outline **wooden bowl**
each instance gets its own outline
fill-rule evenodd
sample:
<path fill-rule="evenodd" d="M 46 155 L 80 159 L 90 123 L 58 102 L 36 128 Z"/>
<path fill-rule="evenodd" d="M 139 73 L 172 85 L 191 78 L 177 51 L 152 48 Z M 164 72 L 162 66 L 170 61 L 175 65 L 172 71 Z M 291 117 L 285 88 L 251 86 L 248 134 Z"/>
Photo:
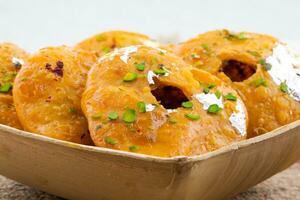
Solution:
<path fill-rule="evenodd" d="M 164 158 L 76 144 L 58 140 L 22 131 L 2 125 L 0 125 L 0 174 L 20 182 L 68 199 L 104 199 L 108 200 L 145 199 L 153 200 L 168 199 L 180 200 L 185 199 L 206 199 L 210 200 L 227 198 L 245 190 L 250 187 L 285 169 L 297 161 L 300 157 L 300 120 L 266 134 L 230 145 L 218 150 L 200 156 Z"/>

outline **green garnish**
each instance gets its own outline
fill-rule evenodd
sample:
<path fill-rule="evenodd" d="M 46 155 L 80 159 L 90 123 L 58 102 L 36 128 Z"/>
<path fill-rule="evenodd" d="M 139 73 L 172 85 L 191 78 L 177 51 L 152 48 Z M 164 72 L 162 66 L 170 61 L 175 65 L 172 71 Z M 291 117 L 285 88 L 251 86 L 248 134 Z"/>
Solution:
<path fill-rule="evenodd" d="M 71 113 L 75 113 L 76 111 L 76 109 L 72 107 L 73 108 L 69 108 L 69 112 Z"/>
<path fill-rule="evenodd" d="M 178 122 L 174 119 L 170 118 L 168 119 L 169 123 L 174 124 Z"/>
<path fill-rule="evenodd" d="M 112 49 L 108 47 L 104 47 L 102 50 L 102 52 L 107 53 L 109 53 L 111 50 Z"/>
<path fill-rule="evenodd" d="M 127 123 L 131 123 L 135 122 L 136 118 L 136 111 L 133 109 L 128 108 L 123 114 L 123 118 L 122 116 L 123 121 Z"/>
<path fill-rule="evenodd" d="M 259 60 L 259 64 L 261 64 L 266 71 L 270 70 L 272 67 L 272 65 L 268 63 L 267 63 L 265 59 L 261 59 Z"/>
<path fill-rule="evenodd" d="M 196 114 L 188 113 L 189 114 L 185 114 L 185 117 L 191 120 L 195 121 L 200 119 L 200 115 Z"/>
<path fill-rule="evenodd" d="M 216 85 L 214 84 L 209 84 L 207 87 L 210 89 L 214 88 Z"/>
<path fill-rule="evenodd" d="M 112 138 L 107 136 L 107 137 L 104 138 L 105 143 L 109 144 L 114 145 L 118 143 L 115 139 Z"/>
<path fill-rule="evenodd" d="M 206 50 L 209 51 L 210 49 L 208 45 L 209 44 L 201 44 L 201 47 Z"/>
<path fill-rule="evenodd" d="M 144 71 L 145 67 L 145 63 L 143 62 L 144 63 L 135 64 L 136 69 L 140 71 Z"/>
<path fill-rule="evenodd" d="M 285 93 L 288 93 L 288 87 L 286 83 L 287 82 L 281 82 L 280 86 L 280 90 Z"/>
<path fill-rule="evenodd" d="M 217 113 L 222 110 L 217 104 L 212 104 L 208 107 L 208 111 L 207 109 L 208 113 L 215 113 L 213 114 Z"/>
<path fill-rule="evenodd" d="M 0 88 L 0 93 L 5 93 L 9 92 L 12 87 L 12 84 L 10 83 L 5 83 L 1 85 Z"/>
<path fill-rule="evenodd" d="M 222 94 L 218 89 L 215 93 L 215 95 L 219 100 Z"/>
<path fill-rule="evenodd" d="M 157 75 L 164 75 L 168 72 L 166 70 L 162 68 L 163 69 L 156 69 L 152 71 Z"/>
<path fill-rule="evenodd" d="M 92 119 L 96 120 L 101 118 L 102 114 L 103 113 L 95 113 L 97 114 L 93 114 L 92 117 L 91 115 Z"/>
<path fill-rule="evenodd" d="M 137 106 L 139 110 L 139 112 L 145 113 L 146 111 L 146 104 L 145 103 L 141 101 L 142 102 L 138 102 L 137 105 Z"/>
<path fill-rule="evenodd" d="M 112 112 L 108 113 L 108 119 L 110 120 L 114 120 L 118 119 L 118 113 L 116 112 Z"/>
<path fill-rule="evenodd" d="M 161 51 L 159 51 L 160 56 L 161 55 L 165 55 L 165 52 Z"/>
<path fill-rule="evenodd" d="M 204 93 L 207 94 L 210 92 L 210 89 L 214 88 L 216 85 L 212 83 L 211 84 L 207 84 L 199 82 L 200 86 L 200 87 L 204 87 L 203 90 Z"/>
<path fill-rule="evenodd" d="M 228 93 L 228 94 L 224 96 L 224 99 L 232 101 L 236 101 L 237 99 L 238 98 L 231 93 Z"/>
<path fill-rule="evenodd" d="M 129 149 L 131 152 L 135 152 L 139 150 L 139 146 L 135 145 L 131 145 L 130 147 L 129 145 Z"/>
<path fill-rule="evenodd" d="M 187 108 L 192 108 L 193 107 L 193 103 L 190 101 L 185 101 L 187 102 L 182 102 L 182 107 Z"/>
<path fill-rule="evenodd" d="M 191 57 L 194 58 L 199 58 L 199 55 L 195 54 L 191 54 Z"/>
<path fill-rule="evenodd" d="M 248 38 L 244 35 L 246 34 L 243 32 L 237 33 L 239 34 L 232 33 L 228 31 L 225 32 L 227 32 L 227 36 L 226 34 L 225 38 L 231 40 L 235 39 L 240 40 L 245 40 Z"/>
<path fill-rule="evenodd" d="M 253 56 L 256 57 L 261 57 L 261 56 L 258 52 L 254 51 L 252 51 L 248 50 L 247 52 Z"/>
<path fill-rule="evenodd" d="M 237 37 L 239 40 L 243 40 L 247 39 L 244 32 L 240 32 L 237 36 Z"/>
<path fill-rule="evenodd" d="M 131 82 L 137 79 L 138 75 L 135 73 L 128 72 L 128 74 L 127 72 L 123 79 L 124 82 Z"/>
<path fill-rule="evenodd" d="M 253 81 L 252 84 L 256 87 L 262 86 L 267 87 L 267 82 L 261 77 L 259 77 L 259 78 Z"/>
<path fill-rule="evenodd" d="M 208 94 L 210 90 L 208 87 L 204 87 L 206 88 L 203 88 L 203 92 L 206 94 Z"/>
<path fill-rule="evenodd" d="M 13 81 L 13 80 L 17 74 L 18 73 L 14 72 L 12 73 L 8 73 L 4 75 L 3 80 L 4 82 L 8 82 Z"/>

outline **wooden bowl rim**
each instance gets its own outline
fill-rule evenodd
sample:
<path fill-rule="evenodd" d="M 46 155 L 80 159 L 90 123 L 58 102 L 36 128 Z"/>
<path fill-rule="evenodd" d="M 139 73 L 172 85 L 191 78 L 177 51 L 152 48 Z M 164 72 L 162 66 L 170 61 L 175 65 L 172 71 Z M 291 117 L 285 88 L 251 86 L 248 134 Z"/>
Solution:
<path fill-rule="evenodd" d="M 296 121 L 278 128 L 265 134 L 252 138 L 234 143 L 223 147 L 214 151 L 199 155 L 189 156 L 162 157 L 143 154 L 127 152 L 125 151 L 93 146 L 83 145 L 71 142 L 56 139 L 41 135 L 35 134 L 30 132 L 24 131 L 4 125 L 0 124 L 0 134 L 4 131 L 14 135 L 34 140 L 37 140 L 57 145 L 64 147 L 77 149 L 83 151 L 100 153 L 115 156 L 125 157 L 135 159 L 147 161 L 151 162 L 168 163 L 183 163 L 200 161 L 204 160 L 223 154 L 243 148 L 273 138 L 280 136 L 284 134 L 289 134 L 289 130 L 296 128 L 300 126 L 300 120 Z"/>

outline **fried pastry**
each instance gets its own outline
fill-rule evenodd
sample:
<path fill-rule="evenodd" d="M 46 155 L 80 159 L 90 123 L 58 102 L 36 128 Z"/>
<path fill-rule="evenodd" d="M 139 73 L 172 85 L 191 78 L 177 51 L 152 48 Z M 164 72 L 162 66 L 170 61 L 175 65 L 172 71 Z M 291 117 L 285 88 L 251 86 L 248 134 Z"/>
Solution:
<path fill-rule="evenodd" d="M 196 155 L 211 151 L 245 138 L 247 134 L 247 113 L 244 105 L 238 94 L 219 79 L 205 71 L 194 68 L 187 64 L 181 59 L 173 54 L 161 49 L 137 45 L 118 49 L 100 58 L 97 64 L 92 67 L 89 73 L 86 88 L 82 98 L 82 109 L 88 121 L 90 133 L 93 141 L 96 146 L 111 148 L 121 150 L 166 157 L 184 155 Z"/>
<path fill-rule="evenodd" d="M 158 46 L 158 44 L 152 41 L 148 36 L 141 34 L 132 32 L 120 31 L 108 31 L 110 32 L 106 32 L 100 33 L 85 40 L 81 42 L 75 46 L 76 49 L 80 49 L 88 51 L 93 52 L 99 57 L 114 50 L 116 48 L 120 48 L 129 46 L 134 45 L 140 45 L 142 44 L 150 46 Z"/>
<path fill-rule="evenodd" d="M 227 82 L 238 91 L 245 103 L 249 114 L 249 137 L 256 136 L 270 131 L 284 125 L 300 119 L 300 76 L 300 59 L 288 46 L 271 36 L 246 32 L 234 33 L 227 30 L 213 31 L 205 33 L 178 45 L 174 51 L 188 63 L 200 69 L 203 69 L 216 75 Z"/>
<path fill-rule="evenodd" d="M 21 129 L 21 126 L 17 117 L 12 97 L 12 90 L 14 79 L 18 72 L 24 64 L 25 61 L 28 56 L 28 54 L 16 45 L 9 43 L 0 43 L 0 124 L 11 126 L 15 128 Z"/>
<path fill-rule="evenodd" d="M 77 52 L 65 46 L 59 47 L 50 47 L 42 49 L 30 57 L 15 79 L 15 84 L 13 90 L 13 95 L 17 113 L 21 123 L 25 130 L 35 133 L 63 140 L 84 144 L 90 144 L 91 140 L 89 134 L 86 120 L 81 110 L 80 101 L 85 85 L 87 73 L 89 66 L 85 66 L 83 58 L 83 54 Z"/>

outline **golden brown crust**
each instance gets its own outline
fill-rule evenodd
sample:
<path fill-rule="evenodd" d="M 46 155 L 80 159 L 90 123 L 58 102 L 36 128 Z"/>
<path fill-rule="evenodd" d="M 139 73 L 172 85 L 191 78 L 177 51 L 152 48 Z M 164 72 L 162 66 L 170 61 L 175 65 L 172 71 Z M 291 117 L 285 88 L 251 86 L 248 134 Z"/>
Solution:
<path fill-rule="evenodd" d="M 245 103 L 249 114 L 249 137 L 251 137 L 265 133 L 296 120 L 300 118 L 300 108 L 299 103 L 293 99 L 287 94 L 281 91 L 278 86 L 274 82 L 265 68 L 266 67 L 260 63 L 271 54 L 274 47 L 279 41 L 271 36 L 261 34 L 249 33 L 239 33 L 233 34 L 225 29 L 220 31 L 213 31 L 202 34 L 192 39 L 177 46 L 174 51 L 187 62 L 200 69 L 203 69 L 216 75 L 230 84 L 233 88 L 237 89 Z M 235 69 L 237 65 L 241 65 L 240 70 Z M 224 66 L 227 66 L 228 70 L 224 70 Z"/>
<path fill-rule="evenodd" d="M 81 49 L 92 52 L 95 52 L 98 57 L 100 57 L 105 54 L 110 52 L 116 48 L 120 48 L 129 46 L 134 45 L 139 45 L 143 44 L 146 42 L 152 43 L 149 37 L 145 35 L 137 33 L 122 31 L 110 31 L 108 32 L 103 32 L 84 40 L 76 45 L 75 48 L 77 49 Z"/>
<path fill-rule="evenodd" d="M 29 55 L 23 50 L 14 44 L 10 43 L 0 43 L 0 124 L 11 126 L 15 128 L 21 129 L 21 126 L 17 117 L 15 109 L 12 98 L 12 90 L 13 84 L 15 77 L 25 61 Z"/>
<path fill-rule="evenodd" d="M 202 105 L 193 95 L 202 93 L 204 84 L 216 84 L 209 92 L 213 95 L 218 89 L 225 94 L 232 93 L 239 99 L 237 93 L 226 86 L 217 78 L 204 71 L 192 68 L 176 56 L 165 51 L 144 46 L 136 46 L 118 50 L 104 56 L 89 72 L 87 84 L 82 100 L 82 109 L 88 120 L 91 136 L 96 146 L 105 147 L 159 156 L 194 155 L 211 151 L 233 142 L 246 138 L 235 131 L 228 118 L 235 110 L 236 101 L 224 101 L 224 109 L 216 114 L 211 114 L 204 110 Z M 166 70 L 167 74 L 157 76 L 153 79 L 154 84 L 149 83 L 149 74 L 156 70 Z M 186 98 L 193 104 L 193 108 L 184 108 L 175 101 Z M 154 105 L 153 109 L 141 111 L 138 102 L 143 102 L 145 106 Z M 136 117 L 135 121 L 130 122 L 125 118 L 128 108 L 132 115 Z M 192 119 L 186 116 L 192 114 L 199 116 L 202 119 Z M 136 69 L 139 64 L 144 66 L 143 70 Z M 113 111 L 115 115 L 113 119 L 108 118 Z M 167 112 L 172 106 L 175 112 Z M 127 77 L 128 73 L 135 76 Z M 130 81 L 124 81 L 128 77 Z M 202 81 L 202 87 L 198 84 Z"/>
<path fill-rule="evenodd" d="M 0 85 L 7 83 L 13 84 L 15 76 L 16 76 L 17 72 L 21 69 L 22 65 L 22 61 L 24 62 L 28 55 L 25 51 L 21 49 L 17 46 L 11 43 L 0 43 Z M 16 61 L 14 64 L 14 59 L 18 59 Z M 20 61 L 19 64 L 17 61 Z M 11 94 L 11 91 L 8 93 Z"/>
<path fill-rule="evenodd" d="M 13 93 L 14 100 L 19 119 L 25 130 L 55 138 L 83 144 L 90 144 L 91 142 L 88 131 L 86 120 L 82 113 L 80 105 L 80 101 L 85 84 L 87 71 L 89 66 L 83 66 L 82 54 L 78 53 L 67 47 L 63 46 L 59 47 L 50 47 L 42 49 L 38 52 L 29 58 L 25 65 L 20 71 L 16 78 Z"/>
<path fill-rule="evenodd" d="M 22 129 L 22 126 L 21 126 L 16 113 L 15 107 L 13 103 L 13 98 L 11 97 L 13 96 L 0 94 L 0 124 L 2 124 L 10 126 L 18 129 Z"/>

